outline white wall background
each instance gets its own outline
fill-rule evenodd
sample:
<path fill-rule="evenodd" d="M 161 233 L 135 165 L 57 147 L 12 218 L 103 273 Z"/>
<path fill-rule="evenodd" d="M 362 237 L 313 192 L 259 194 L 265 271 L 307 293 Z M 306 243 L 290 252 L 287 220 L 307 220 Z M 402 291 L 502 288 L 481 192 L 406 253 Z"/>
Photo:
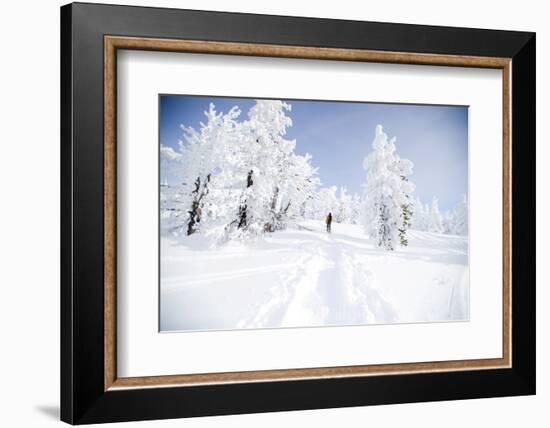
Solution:
<path fill-rule="evenodd" d="M 0 323 L 2 327 L 0 343 L 0 422 L 5 427 L 40 427 L 58 425 L 59 387 L 59 42 L 59 7 L 63 2 L 56 0 L 28 1 L 22 2 L 3 2 L 0 15 L 1 48 L 0 83 L 0 193 L 2 200 L 0 211 L 0 288 Z M 538 395 L 534 397 L 508 398 L 309 411 L 148 422 L 139 426 L 178 427 L 250 427 L 309 426 L 434 427 L 497 426 L 501 428 L 523 426 L 543 426 L 549 422 L 547 407 L 550 403 L 549 332 L 550 317 L 545 312 L 550 278 L 548 250 L 543 251 L 544 242 L 550 239 L 546 218 L 550 209 L 549 191 L 550 169 L 542 170 L 550 160 L 548 116 L 549 76 L 550 29 L 544 2 L 534 0 L 481 2 L 477 0 L 464 0 L 450 7 L 437 0 L 362 2 L 355 0 L 300 2 L 294 0 L 260 1 L 234 0 L 173 0 L 119 1 L 128 4 L 349 19 L 537 31 L 537 145 L 538 287 L 537 322 Z"/>

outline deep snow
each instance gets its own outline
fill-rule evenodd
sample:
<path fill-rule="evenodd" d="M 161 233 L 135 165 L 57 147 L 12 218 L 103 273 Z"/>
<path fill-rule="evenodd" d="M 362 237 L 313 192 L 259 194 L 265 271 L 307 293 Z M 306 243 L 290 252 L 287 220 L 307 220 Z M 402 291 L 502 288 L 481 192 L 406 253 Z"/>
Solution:
<path fill-rule="evenodd" d="M 468 247 L 467 237 L 412 231 L 408 231 L 409 245 L 392 252 L 378 248 L 373 241 L 366 238 L 361 226 L 333 223 L 332 234 L 326 233 L 322 221 L 303 221 L 297 228 L 276 232 L 249 244 L 231 243 L 215 248 L 210 247 L 207 238 L 199 234 L 177 238 L 164 234 L 161 238 L 161 331 L 294 327 L 468 320 L 469 315 Z"/>

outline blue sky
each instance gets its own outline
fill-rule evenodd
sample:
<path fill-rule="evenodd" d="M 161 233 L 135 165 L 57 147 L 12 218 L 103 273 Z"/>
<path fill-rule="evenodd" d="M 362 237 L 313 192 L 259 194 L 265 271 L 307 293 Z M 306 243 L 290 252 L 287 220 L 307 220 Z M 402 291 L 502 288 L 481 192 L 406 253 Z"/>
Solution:
<path fill-rule="evenodd" d="M 413 175 L 409 178 L 416 186 L 415 194 L 424 202 L 430 202 L 433 195 L 438 197 L 441 210 L 451 210 L 468 191 L 468 108 L 463 106 L 443 106 L 292 100 L 283 100 L 292 105 L 292 111 L 288 115 L 293 119 L 293 126 L 289 128 L 285 138 L 296 139 L 296 153 L 312 155 L 312 163 L 318 170 L 323 186 L 346 186 L 350 192 L 361 192 L 365 176 L 362 166 L 363 159 L 370 152 L 376 124 L 381 124 L 389 137 L 397 136 L 396 145 L 399 156 L 411 160 L 414 164 Z M 160 95 L 160 144 L 175 147 L 182 138 L 180 123 L 198 129 L 210 102 L 214 103 L 218 111 L 226 112 L 235 104 L 242 110 L 241 119 L 245 121 L 249 108 L 255 103 L 254 99 L 175 95 Z"/>

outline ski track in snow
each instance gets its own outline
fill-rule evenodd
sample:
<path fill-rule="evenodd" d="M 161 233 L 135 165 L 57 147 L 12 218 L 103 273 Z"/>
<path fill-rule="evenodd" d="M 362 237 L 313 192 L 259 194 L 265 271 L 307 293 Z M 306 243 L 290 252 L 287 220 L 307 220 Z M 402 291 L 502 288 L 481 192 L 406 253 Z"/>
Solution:
<path fill-rule="evenodd" d="M 362 233 L 360 226 L 333 224 L 333 233 L 327 234 L 321 221 L 307 221 L 296 229 L 278 232 L 260 242 L 249 246 L 233 245 L 212 250 L 198 250 L 192 245 L 184 246 L 164 237 L 162 241 L 161 330 L 260 328 L 352 325 L 461 320 L 468 319 L 468 299 L 467 238 L 411 231 L 409 247 L 393 252 L 386 252 L 374 246 Z"/>
<path fill-rule="evenodd" d="M 315 245 L 310 242 L 301 245 L 300 249 L 305 253 L 287 275 L 283 277 L 280 285 L 272 290 L 273 297 L 259 308 L 258 314 L 249 320 L 244 320 L 239 323 L 239 328 L 259 328 L 276 325 L 283 327 L 310 325 L 331 325 L 364 324 L 377 322 L 391 322 L 395 317 L 392 306 L 382 298 L 377 290 L 371 284 L 373 280 L 371 272 L 355 260 L 354 256 L 331 236 L 327 235 L 321 237 Z"/>

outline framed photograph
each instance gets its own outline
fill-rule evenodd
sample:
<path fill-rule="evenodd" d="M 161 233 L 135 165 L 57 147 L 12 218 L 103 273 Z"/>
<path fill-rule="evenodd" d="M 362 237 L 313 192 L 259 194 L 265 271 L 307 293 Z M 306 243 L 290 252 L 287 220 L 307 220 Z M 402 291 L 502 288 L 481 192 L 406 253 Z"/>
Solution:
<path fill-rule="evenodd" d="M 535 394 L 535 37 L 534 33 L 75 3 L 61 8 L 61 223 L 61 420 L 75 424 Z"/>

